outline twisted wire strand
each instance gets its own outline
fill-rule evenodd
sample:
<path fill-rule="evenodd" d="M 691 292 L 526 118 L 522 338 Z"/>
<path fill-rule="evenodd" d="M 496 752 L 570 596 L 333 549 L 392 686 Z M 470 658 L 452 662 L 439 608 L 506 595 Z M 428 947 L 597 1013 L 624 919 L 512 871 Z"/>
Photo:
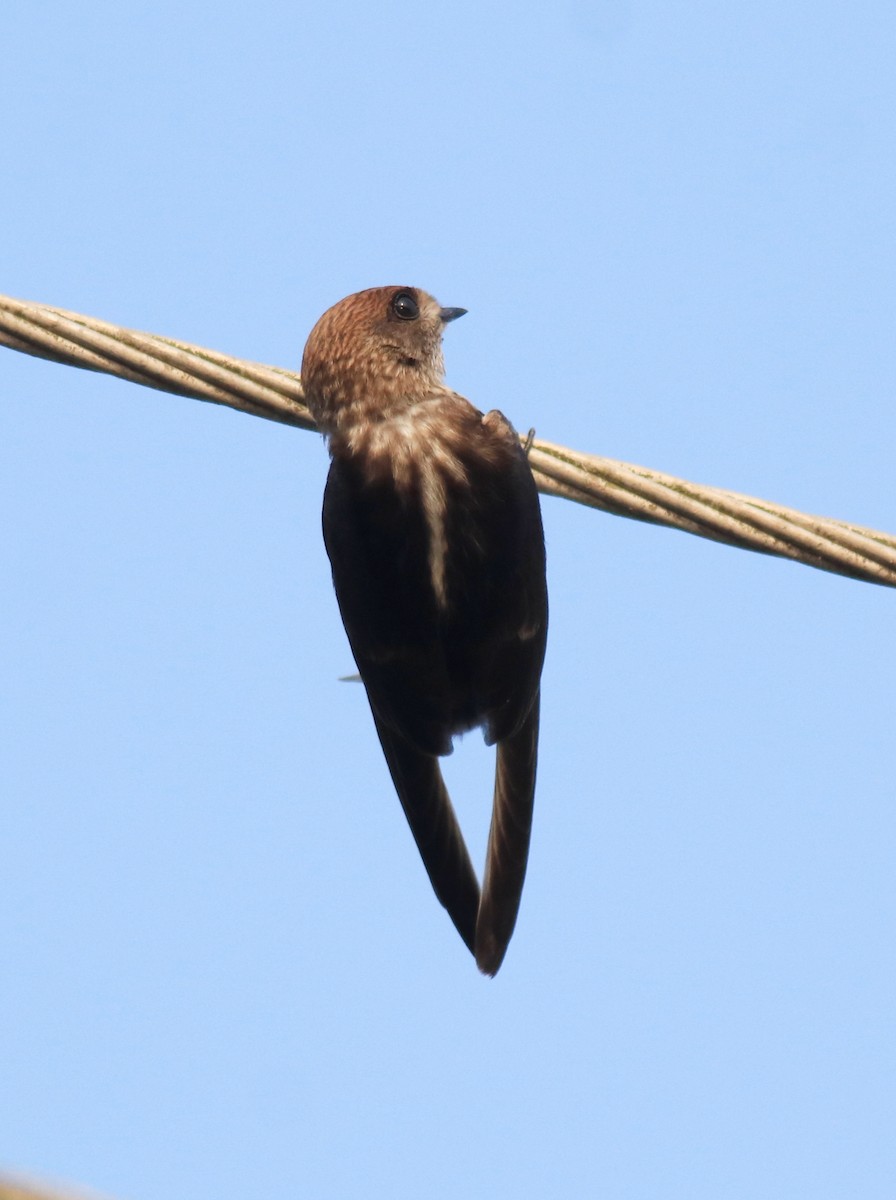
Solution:
<path fill-rule="evenodd" d="M 674 528 L 729 545 L 781 557 L 863 581 L 896 587 L 896 536 L 823 517 L 809 515 L 769 502 L 719 488 L 689 482 L 654 470 L 580 452 L 535 438 L 529 448 L 529 459 L 539 490 L 617 515 Z M 251 362 L 161 336 L 134 331 L 62 309 L 0 296 L 0 345 L 57 362 L 114 375 L 158 390 L 225 405 L 253 415 L 308 430 L 316 427 L 304 404 L 300 376 L 284 369 Z"/>

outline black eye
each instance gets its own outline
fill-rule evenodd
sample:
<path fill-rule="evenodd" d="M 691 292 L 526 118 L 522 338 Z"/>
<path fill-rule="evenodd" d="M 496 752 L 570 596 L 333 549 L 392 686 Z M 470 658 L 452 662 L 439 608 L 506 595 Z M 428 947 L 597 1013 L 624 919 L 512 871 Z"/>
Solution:
<path fill-rule="evenodd" d="M 394 296 L 391 303 L 391 307 L 392 311 L 399 319 L 409 321 L 419 318 L 419 307 L 416 300 L 412 294 L 406 291 L 401 291 Z"/>

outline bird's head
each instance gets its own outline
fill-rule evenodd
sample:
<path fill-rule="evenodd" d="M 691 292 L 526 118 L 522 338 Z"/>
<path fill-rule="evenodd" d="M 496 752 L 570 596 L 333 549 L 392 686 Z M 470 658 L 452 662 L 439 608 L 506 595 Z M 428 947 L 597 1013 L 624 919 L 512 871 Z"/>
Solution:
<path fill-rule="evenodd" d="M 359 422 L 376 421 L 398 414 L 410 406 L 443 389 L 444 364 L 441 345 L 444 325 L 467 312 L 462 308 L 442 308 L 434 298 L 420 289 L 403 286 L 389 286 L 369 289 L 344 298 L 324 313 L 312 330 L 305 347 L 301 374 L 306 403 L 323 432 L 331 434 Z"/>

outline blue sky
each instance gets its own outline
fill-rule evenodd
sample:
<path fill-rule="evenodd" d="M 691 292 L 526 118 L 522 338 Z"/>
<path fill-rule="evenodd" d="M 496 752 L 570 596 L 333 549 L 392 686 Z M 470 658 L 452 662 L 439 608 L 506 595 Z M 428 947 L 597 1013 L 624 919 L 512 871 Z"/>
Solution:
<path fill-rule="evenodd" d="M 337 681 L 353 667 L 331 589 L 318 518 L 328 457 L 317 436 L 0 350 L 0 792 L 0 1165 L 93 1186 L 123 1200 L 275 1194 L 337 1198 L 582 1195 L 613 1199 L 892 1196 L 894 1167 L 894 593 L 546 499 L 543 505 L 552 603 L 534 843 L 518 930 L 499 978 L 483 980 L 431 893 L 388 779 L 361 689 Z M 5 119 L 0 290 L 294 369 L 315 318 L 340 296 L 372 284 L 413 283 L 470 312 L 446 333 L 449 383 L 552 441 L 894 532 L 896 232 L 896 13 L 884 3 L 605 3 L 400 5 L 64 5 L 47 0 L 6 14 L 0 89 Z M 471 734 L 448 763 L 449 783 L 480 860 L 490 801 L 492 757 Z"/>

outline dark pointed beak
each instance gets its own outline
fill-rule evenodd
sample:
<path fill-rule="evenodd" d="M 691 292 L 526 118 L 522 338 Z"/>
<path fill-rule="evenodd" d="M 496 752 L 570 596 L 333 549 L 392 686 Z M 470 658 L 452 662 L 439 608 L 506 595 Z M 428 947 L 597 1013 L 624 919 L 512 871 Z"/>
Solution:
<path fill-rule="evenodd" d="M 466 314 L 468 310 L 457 307 L 440 308 L 440 317 L 443 324 L 446 324 Z"/>

